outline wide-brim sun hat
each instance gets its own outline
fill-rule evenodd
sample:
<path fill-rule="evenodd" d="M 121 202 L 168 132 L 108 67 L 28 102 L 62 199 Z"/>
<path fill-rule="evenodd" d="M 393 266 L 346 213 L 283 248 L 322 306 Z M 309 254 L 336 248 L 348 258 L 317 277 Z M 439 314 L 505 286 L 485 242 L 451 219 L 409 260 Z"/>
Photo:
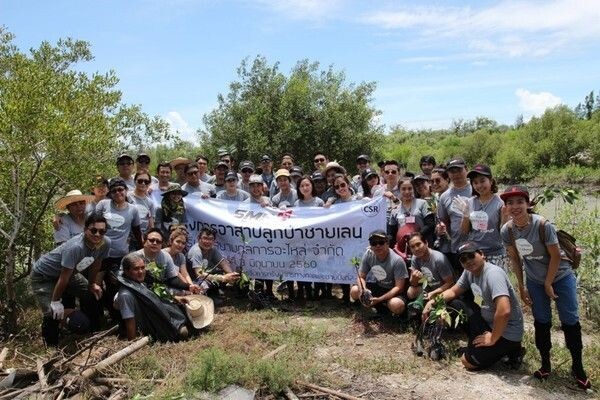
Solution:
<path fill-rule="evenodd" d="M 190 321 L 195 329 L 201 329 L 211 324 L 214 318 L 214 302 L 210 297 L 203 295 L 189 295 L 184 297 L 187 301 L 185 304 L 185 311 Z"/>
<path fill-rule="evenodd" d="M 184 164 L 182 165 L 187 165 L 193 161 L 189 159 L 182 157 L 177 157 L 169 162 L 170 166 L 175 169 L 178 166 Z"/>
<path fill-rule="evenodd" d="M 77 202 L 84 201 L 87 203 L 93 201 L 94 197 L 93 195 L 83 195 L 80 190 L 71 190 L 64 196 L 59 199 L 55 202 L 55 208 L 58 210 L 64 211 L 68 205 Z"/>
<path fill-rule="evenodd" d="M 160 195 L 164 196 L 168 195 L 170 193 L 176 193 L 178 192 L 184 197 L 188 195 L 188 192 L 182 189 L 180 185 L 176 183 L 173 183 L 168 186 L 167 190 L 166 190 Z"/>

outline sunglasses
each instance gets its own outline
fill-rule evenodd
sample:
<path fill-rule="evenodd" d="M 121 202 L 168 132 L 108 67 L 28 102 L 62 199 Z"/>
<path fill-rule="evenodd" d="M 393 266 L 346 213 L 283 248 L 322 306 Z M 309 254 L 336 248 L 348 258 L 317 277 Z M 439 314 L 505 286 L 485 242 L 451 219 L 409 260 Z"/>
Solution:
<path fill-rule="evenodd" d="M 466 263 L 466 262 L 475 258 L 476 252 L 470 252 L 468 253 L 464 253 L 460 255 L 459 260 L 462 263 Z"/>
<path fill-rule="evenodd" d="M 136 182 L 141 185 L 147 185 L 151 183 L 151 180 L 142 179 L 138 179 Z"/>
<path fill-rule="evenodd" d="M 117 187 L 119 188 L 114 188 L 110 190 L 110 193 L 113 194 L 119 193 L 125 191 L 125 188 L 121 187 Z"/>
<path fill-rule="evenodd" d="M 315 158 L 314 161 L 316 163 L 324 162 L 325 160 L 325 158 Z"/>
<path fill-rule="evenodd" d="M 370 246 L 374 246 L 372 247 L 378 246 L 382 246 L 386 244 L 387 242 L 386 240 L 382 239 L 380 240 L 370 240 L 369 242 Z"/>
<path fill-rule="evenodd" d="M 191 172 L 187 172 L 186 175 L 188 176 L 192 176 L 197 174 L 199 172 L 197 171 L 189 171 Z"/>
<path fill-rule="evenodd" d="M 342 183 L 334 185 L 334 189 L 336 190 L 338 189 L 347 187 L 347 184 L 345 183 Z"/>
<path fill-rule="evenodd" d="M 244 169 L 240 172 L 245 173 L 250 173 L 254 172 L 253 170 L 249 169 Z"/>
<path fill-rule="evenodd" d="M 384 173 L 389 175 L 390 174 L 394 175 L 398 174 L 398 171 L 396 170 L 384 170 Z"/>
<path fill-rule="evenodd" d="M 121 162 L 117 163 L 118 166 L 133 165 L 133 162 L 129 161 L 127 162 Z"/>
<path fill-rule="evenodd" d="M 154 238 L 151 238 L 147 239 L 148 242 L 152 244 L 162 244 L 163 240 L 162 239 Z"/>
<path fill-rule="evenodd" d="M 94 227 L 93 227 L 89 229 L 93 236 L 99 234 L 101 236 L 105 235 L 107 231 L 106 229 L 98 229 Z"/>

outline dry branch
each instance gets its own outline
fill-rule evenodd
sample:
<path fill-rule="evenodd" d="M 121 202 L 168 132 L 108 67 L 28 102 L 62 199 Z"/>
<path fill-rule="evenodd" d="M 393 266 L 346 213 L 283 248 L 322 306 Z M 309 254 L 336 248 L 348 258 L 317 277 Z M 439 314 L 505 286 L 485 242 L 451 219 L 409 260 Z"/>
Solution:
<path fill-rule="evenodd" d="M 360 400 L 360 398 L 338 391 L 330 389 L 316 385 L 306 382 L 297 380 L 296 383 L 299 385 L 307 387 L 314 390 L 319 391 L 339 397 L 346 400 Z"/>
<path fill-rule="evenodd" d="M 123 359 L 142 348 L 148 344 L 150 340 L 148 336 L 145 336 L 116 353 L 105 359 L 100 362 L 94 366 L 83 371 L 81 375 L 84 379 L 89 379 L 97 373 L 103 369 L 118 362 Z"/>
<path fill-rule="evenodd" d="M 44 370 L 44 362 L 40 359 L 38 359 L 36 363 L 37 367 L 37 373 L 41 389 L 43 390 L 43 389 L 47 388 L 48 384 L 46 374 Z"/>
<path fill-rule="evenodd" d="M 0 353 L 0 370 L 4 369 L 3 368 L 3 364 L 5 360 L 8 355 L 9 348 L 4 347 Z"/>
<path fill-rule="evenodd" d="M 299 400 L 299 399 L 292 391 L 289 387 L 285 387 L 283 390 L 284 395 L 285 395 L 288 400 Z"/>
<path fill-rule="evenodd" d="M 262 360 L 265 360 L 273 357 L 280 352 L 284 350 L 287 346 L 287 344 L 283 344 L 272 351 L 268 353 L 261 357 Z"/>

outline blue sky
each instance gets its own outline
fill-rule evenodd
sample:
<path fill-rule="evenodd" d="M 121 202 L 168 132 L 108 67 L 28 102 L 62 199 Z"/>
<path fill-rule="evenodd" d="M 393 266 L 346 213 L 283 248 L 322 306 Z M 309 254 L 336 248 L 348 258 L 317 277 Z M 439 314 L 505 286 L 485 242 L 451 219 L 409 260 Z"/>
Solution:
<path fill-rule="evenodd" d="M 454 119 L 484 116 L 512 125 L 517 115 L 539 115 L 547 107 L 562 103 L 574 107 L 591 90 L 600 90 L 600 0 L 496 1 L 428 1 L 254 0 L 222 1 L 211 0 L 63 1 L 0 1 L 0 24 L 16 35 L 16 44 L 22 49 L 37 47 L 42 40 L 53 42 L 66 36 L 91 42 L 95 60 L 83 68 L 89 71 L 116 71 L 125 103 L 140 104 L 148 114 L 163 116 L 185 139 L 194 139 L 196 129 L 201 127 L 202 115 L 216 106 L 217 93 L 226 93 L 230 82 L 236 78 L 236 69 L 243 57 L 266 56 L 270 64 L 279 61 L 281 70 L 287 73 L 298 60 L 306 58 L 345 71 L 348 82 L 376 81 L 378 85 L 373 104 L 383 112 L 379 121 L 388 127 L 399 124 L 408 128 L 447 128 Z"/>

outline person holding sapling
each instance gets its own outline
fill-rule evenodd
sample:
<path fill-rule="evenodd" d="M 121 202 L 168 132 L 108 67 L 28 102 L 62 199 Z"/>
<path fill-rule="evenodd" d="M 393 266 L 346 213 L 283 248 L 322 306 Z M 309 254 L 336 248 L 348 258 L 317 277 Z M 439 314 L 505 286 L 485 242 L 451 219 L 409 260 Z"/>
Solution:
<path fill-rule="evenodd" d="M 452 287 L 455 281 L 453 275 L 452 267 L 444 254 L 435 250 L 428 248 L 427 243 L 423 235 L 419 232 L 414 232 L 409 237 L 408 244 L 412 253 L 412 259 L 410 269 L 409 287 L 407 291 L 407 299 L 416 301 L 409 303 L 409 308 L 414 308 L 418 315 L 422 309 L 423 305 L 422 301 L 427 301 L 432 299 L 437 295 Z M 414 299 L 419 299 L 422 294 L 422 300 L 416 300 Z"/>
<path fill-rule="evenodd" d="M 507 355 L 510 363 L 516 369 L 522 361 L 522 352 L 521 343 L 524 330 L 522 313 L 514 290 L 505 272 L 499 267 L 485 261 L 483 253 L 475 242 L 466 242 L 457 249 L 458 259 L 464 270 L 457 282 L 453 286 L 441 293 L 443 300 L 447 303 L 458 298 L 470 289 L 475 297 L 471 309 L 467 311 L 468 346 L 461 358 L 464 367 L 470 370 L 477 370 L 489 367 Z M 422 318 L 427 320 L 436 300 L 431 298 L 424 308 Z"/>
<path fill-rule="evenodd" d="M 536 346 L 541 355 L 541 366 L 533 375 L 540 380 L 546 380 L 551 372 L 550 351 L 552 346 L 551 339 L 552 314 L 551 309 L 551 300 L 555 302 L 565 339 L 565 344 L 571 354 L 572 362 L 571 372 L 579 387 L 586 390 L 591 388 L 591 383 L 585 372 L 582 361 L 582 349 L 581 326 L 579 322 L 576 279 L 569 260 L 563 255 L 559 245 L 556 229 L 541 216 L 529 213 L 530 199 L 528 189 L 524 186 L 514 185 L 508 187 L 500 196 L 505 203 L 509 215 L 512 219 L 502 227 L 501 234 L 516 276 L 522 301 L 527 305 L 531 306 L 534 320 Z M 523 266 L 525 270 L 526 283 L 523 276 Z"/>
<path fill-rule="evenodd" d="M 384 230 L 378 230 L 371 233 L 369 237 L 369 247 L 362 258 L 356 285 L 351 286 L 350 295 L 354 301 L 361 301 L 365 307 L 375 307 L 378 312 L 388 309 L 392 314 L 401 315 L 406 309 L 406 280 L 408 276 L 406 266 L 402 258 L 390 249 L 388 236 Z M 367 291 L 371 295 L 364 296 Z"/>

